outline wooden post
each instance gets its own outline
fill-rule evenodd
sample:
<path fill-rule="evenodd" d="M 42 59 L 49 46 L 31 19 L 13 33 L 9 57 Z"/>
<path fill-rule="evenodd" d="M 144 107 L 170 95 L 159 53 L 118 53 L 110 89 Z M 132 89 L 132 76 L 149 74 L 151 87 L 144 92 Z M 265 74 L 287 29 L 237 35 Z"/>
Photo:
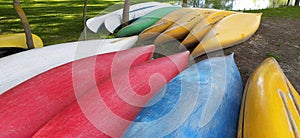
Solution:
<path fill-rule="evenodd" d="M 84 29 L 84 33 L 83 31 L 84 35 L 83 33 L 84 37 L 84 40 L 87 40 L 87 32 L 86 27 L 87 29 L 86 22 L 86 14 L 87 4 L 88 0 L 84 0 L 83 14 L 83 19 Z"/>
<path fill-rule="evenodd" d="M 187 7 L 188 1 L 189 0 L 183 0 L 182 7 Z"/>
<path fill-rule="evenodd" d="M 122 27 L 124 27 L 128 25 L 129 19 L 129 14 L 130 4 L 130 0 L 125 0 L 124 5 L 123 12 Z"/>
<path fill-rule="evenodd" d="M 296 0 L 295 3 L 294 7 L 295 6 L 299 6 L 299 0 Z"/>
<path fill-rule="evenodd" d="M 290 2 L 290 0 L 288 0 L 287 3 L 286 7 L 287 6 L 289 6 Z"/>
<path fill-rule="evenodd" d="M 15 10 L 20 18 L 23 25 L 26 37 L 26 42 L 28 49 L 33 49 L 34 47 L 33 38 L 32 40 L 32 35 L 29 23 L 23 10 L 20 4 L 20 1 L 18 0 L 13 0 L 13 5 Z"/>

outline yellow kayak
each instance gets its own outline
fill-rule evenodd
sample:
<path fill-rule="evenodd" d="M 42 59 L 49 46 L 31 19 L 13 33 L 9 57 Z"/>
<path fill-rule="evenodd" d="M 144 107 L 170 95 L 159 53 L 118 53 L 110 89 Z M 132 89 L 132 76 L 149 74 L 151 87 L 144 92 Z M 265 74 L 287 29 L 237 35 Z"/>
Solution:
<path fill-rule="evenodd" d="M 274 58 L 266 58 L 260 65 L 250 77 L 246 85 L 241 109 L 239 124 L 238 137 L 241 138 L 300 138 L 300 119 L 299 115 L 300 103 L 300 99 L 299 95 L 283 73 L 279 65 Z"/>
<path fill-rule="evenodd" d="M 26 42 L 26 40 L 25 33 L 18 33 L 16 34 L 8 34 L 0 35 L 0 48 L 19 48 L 28 49 Z M 34 47 L 37 48 L 43 47 L 43 43 L 41 39 L 37 35 L 33 34 L 32 35 L 33 40 L 34 44 Z"/>
<path fill-rule="evenodd" d="M 180 18 L 187 14 L 188 13 L 193 11 L 195 9 L 189 8 L 183 8 L 176 10 L 170 13 L 158 21 L 153 25 L 150 27 L 146 29 L 139 35 L 139 41 L 146 40 L 153 38 L 157 36 L 162 32 L 164 31 Z"/>
<path fill-rule="evenodd" d="M 157 37 L 154 43 L 156 44 L 160 44 L 168 42 L 174 40 L 178 39 L 177 40 L 185 38 L 189 33 L 192 28 L 203 19 L 205 18 L 212 13 L 216 11 L 217 10 L 207 9 L 196 9 L 191 12 L 188 13 L 184 16 L 175 22 L 177 23 L 172 25 L 169 28 Z"/>
<path fill-rule="evenodd" d="M 189 34 L 183 41 L 181 44 L 185 46 L 186 48 L 190 48 L 194 45 L 199 43 L 208 32 L 212 29 L 213 25 L 217 23 L 217 22 L 221 20 L 225 17 L 235 13 L 236 12 L 230 11 L 218 11 L 214 13 L 213 13 L 203 20 L 202 20 L 193 28 Z"/>
<path fill-rule="evenodd" d="M 228 16 L 224 18 L 213 26 L 213 27 L 200 42 L 197 47 L 193 50 L 192 55 L 193 57 L 197 57 L 206 53 L 225 48 L 238 44 L 247 40 L 256 32 L 260 24 L 261 18 L 262 13 L 237 13 Z"/>

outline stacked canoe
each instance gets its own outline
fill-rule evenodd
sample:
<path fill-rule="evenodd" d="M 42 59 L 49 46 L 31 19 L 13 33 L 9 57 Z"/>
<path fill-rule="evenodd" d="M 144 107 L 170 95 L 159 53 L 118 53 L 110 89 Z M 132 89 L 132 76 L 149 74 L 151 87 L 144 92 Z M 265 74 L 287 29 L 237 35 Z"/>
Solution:
<path fill-rule="evenodd" d="M 192 51 L 193 57 L 197 57 L 206 53 L 225 48 L 241 43 L 249 39 L 257 30 L 260 24 L 261 17 L 261 13 L 243 13 L 230 11 L 196 8 L 186 8 L 167 7 L 157 9 L 147 14 L 126 27 L 117 32 L 117 36 L 120 37 L 135 35 L 139 34 L 139 41 L 144 41 L 152 39 L 156 45 L 164 44 L 171 41 L 179 41 L 181 46 Z"/>
<path fill-rule="evenodd" d="M 0 48 L 15 48 L 28 49 L 26 42 L 26 40 L 25 33 L 18 33 L 16 34 L 6 34 L 0 35 Z M 43 43 L 41 39 L 41 38 L 34 34 L 32 34 L 32 41 L 33 39 L 34 48 L 39 48 L 43 47 Z"/>
<path fill-rule="evenodd" d="M 254 14 L 210 9 L 190 8 L 182 8 L 154 2 L 134 5 L 131 11 L 132 15 L 144 14 L 139 19 L 115 34 L 122 38 L 83 41 L 60 44 L 26 51 L 0 59 L 1 66 L 0 83 L 0 137 L 163 137 L 211 137 L 216 138 L 223 137 L 227 138 L 242 137 L 299 137 L 300 123 L 299 111 L 300 107 L 300 99 L 299 95 L 282 71 L 278 63 L 272 58 L 266 59 L 251 75 L 243 92 L 242 80 L 237 66 L 234 59 L 234 54 L 227 56 L 210 58 L 186 67 L 189 60 L 189 52 L 187 51 L 159 58 L 153 59 L 155 45 L 132 48 L 137 41 L 145 41 L 152 39 L 155 44 L 162 45 L 174 40 L 180 41 L 181 45 L 192 51 L 191 55 L 196 57 L 206 53 L 231 46 L 245 41 L 255 33 L 259 26 L 261 14 Z M 114 17 L 120 17 L 121 10 L 91 19 L 89 23 L 100 21 L 98 25 L 93 24 L 94 30 L 103 23 L 107 22 L 106 26 L 112 33 L 120 22 Z M 124 38 L 123 36 L 140 35 Z M 114 19 L 115 23 L 107 24 Z"/>

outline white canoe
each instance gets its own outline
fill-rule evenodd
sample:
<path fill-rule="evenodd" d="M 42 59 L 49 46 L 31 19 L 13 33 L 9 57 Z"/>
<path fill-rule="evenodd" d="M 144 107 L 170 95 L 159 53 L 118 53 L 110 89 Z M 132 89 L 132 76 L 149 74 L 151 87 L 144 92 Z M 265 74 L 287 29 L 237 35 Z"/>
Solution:
<path fill-rule="evenodd" d="M 123 38 L 107 39 L 93 40 L 73 42 L 60 44 L 44 47 L 45 48 L 34 49 L 8 56 L 0 59 L 0 95 L 6 91 L 23 82 L 39 74 L 56 67 L 67 63 L 76 60 L 100 54 L 106 53 L 128 49 L 134 45 L 138 38 L 137 36 L 131 36 L 133 37 Z"/>
<path fill-rule="evenodd" d="M 113 33 L 116 28 L 121 24 L 123 9 L 120 9 L 115 11 L 101 16 L 97 16 L 93 18 L 88 19 L 86 23 L 88 28 L 92 31 L 96 33 L 97 32 L 99 27 L 104 23 L 106 28 L 109 32 Z M 147 2 L 145 3 L 141 3 L 130 6 L 129 16 L 129 20 L 135 19 L 140 17 L 156 9 L 164 7 L 171 6 L 171 5 L 166 3 L 152 2 Z"/>

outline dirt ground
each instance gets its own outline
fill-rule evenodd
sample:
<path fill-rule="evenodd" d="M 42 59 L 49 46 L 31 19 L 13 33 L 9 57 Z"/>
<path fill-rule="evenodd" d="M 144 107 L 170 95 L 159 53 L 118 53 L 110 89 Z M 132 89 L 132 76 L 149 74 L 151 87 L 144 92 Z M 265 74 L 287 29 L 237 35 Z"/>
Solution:
<path fill-rule="evenodd" d="M 225 54 L 235 53 L 235 58 L 243 79 L 244 86 L 249 76 L 255 69 L 267 56 L 271 54 L 276 56 L 280 59 L 279 63 L 284 72 L 299 94 L 300 90 L 300 20 L 298 19 L 269 18 L 263 18 L 260 27 L 256 33 L 247 41 L 239 45 L 229 48 L 225 50 Z"/>

